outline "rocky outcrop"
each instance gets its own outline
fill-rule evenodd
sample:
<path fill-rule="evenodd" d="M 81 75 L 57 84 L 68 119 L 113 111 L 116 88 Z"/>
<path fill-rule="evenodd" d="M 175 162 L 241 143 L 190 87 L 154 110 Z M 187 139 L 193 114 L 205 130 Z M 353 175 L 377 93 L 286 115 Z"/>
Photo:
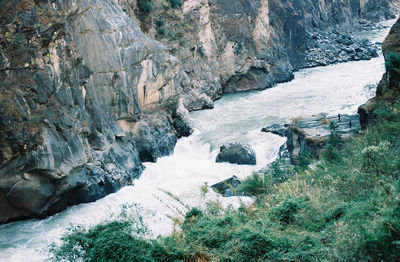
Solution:
<path fill-rule="evenodd" d="M 339 121 L 337 117 L 318 117 L 305 119 L 301 118 L 294 121 L 288 126 L 287 133 L 287 140 L 286 145 L 291 157 L 292 163 L 296 163 L 296 159 L 301 155 L 308 155 L 318 159 L 328 142 L 331 131 L 330 124 L 334 121 L 337 125 L 337 130 L 343 139 L 346 139 L 360 131 L 360 123 L 358 115 L 342 115 Z"/>
<path fill-rule="evenodd" d="M 358 108 L 362 128 L 364 129 L 373 124 L 378 120 L 377 111 L 381 105 L 394 105 L 400 98 L 400 19 L 393 26 L 383 43 L 382 48 L 385 57 L 386 71 L 377 87 L 376 96 L 365 103 Z"/>
<path fill-rule="evenodd" d="M 246 165 L 256 165 L 256 155 L 253 149 L 248 145 L 246 145 L 238 143 L 228 143 L 230 144 L 223 145 L 220 147 L 220 151 L 216 158 L 216 162 L 228 162 L 233 164 Z"/>
<path fill-rule="evenodd" d="M 272 124 L 272 125 L 262 128 L 261 131 L 262 132 L 272 133 L 283 137 L 286 137 L 286 134 L 288 125 L 286 124 L 282 125 L 276 124 Z"/>
<path fill-rule="evenodd" d="M 60 211 L 69 205 L 96 200 L 129 184 L 140 175 L 143 168 L 141 161 L 154 161 L 157 157 L 169 154 L 173 149 L 178 137 L 189 135 L 191 130 L 186 111 L 181 105 L 179 96 L 187 85 L 188 79 L 177 59 L 169 54 L 165 46 L 142 33 L 138 24 L 126 15 L 114 1 L 58 1 L 52 4 L 48 1 L 2 1 L 1 6 L 1 29 L 0 70 L 1 96 L 0 113 L 0 223 L 31 217 L 41 217 Z"/>

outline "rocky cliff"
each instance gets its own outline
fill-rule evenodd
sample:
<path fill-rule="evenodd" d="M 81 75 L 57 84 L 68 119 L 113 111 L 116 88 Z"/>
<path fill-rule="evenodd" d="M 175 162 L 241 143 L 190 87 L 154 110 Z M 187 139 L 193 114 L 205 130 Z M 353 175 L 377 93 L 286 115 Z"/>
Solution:
<path fill-rule="evenodd" d="M 376 96 L 368 101 L 367 103 L 359 107 L 358 112 L 360 116 L 361 126 L 365 128 L 379 120 L 379 117 L 385 117 L 385 115 L 380 112 L 381 107 L 392 107 L 394 111 L 396 102 L 400 100 L 400 18 L 393 26 L 383 43 L 382 48 L 385 58 L 386 71 L 377 87 Z"/>
<path fill-rule="evenodd" d="M 278 82 L 290 80 L 294 69 L 318 65 L 315 61 L 333 62 L 367 58 L 374 51 L 370 45 L 361 46 L 357 41 L 336 31 L 357 24 L 360 19 L 377 20 L 391 16 L 388 0 L 351 1 L 219 0 L 154 1 L 141 0 L 15 0 L 0 1 L 0 224 L 31 217 L 41 217 L 60 211 L 69 205 L 96 200 L 130 183 L 141 174 L 143 161 L 155 161 L 159 157 L 171 153 L 178 137 L 189 135 L 192 131 L 187 111 L 212 107 L 212 102 L 224 93 L 267 88 Z M 320 52 L 332 34 L 347 41 L 333 46 L 329 52 Z M 345 45 L 349 50 L 341 61 L 331 58 L 340 53 Z"/>
<path fill-rule="evenodd" d="M 172 151 L 178 137 L 190 134 L 191 130 L 187 120 L 187 113 L 178 98 L 188 81 L 177 59 L 169 54 L 164 45 L 144 35 L 136 22 L 123 13 L 119 6 L 113 1 L 36 1 L 25 0 L 21 1 L 1 1 L 1 45 L 0 78 L 1 84 L 0 125 L 0 223 L 35 216 L 45 216 L 63 209 L 67 205 L 96 200 L 132 182 L 139 176 L 143 168 L 140 161 L 154 161 L 157 157 L 168 154 Z"/>
<path fill-rule="evenodd" d="M 353 39 L 347 32 L 353 32 L 370 22 L 392 17 L 394 8 L 390 7 L 399 1 L 378 1 L 374 0 L 364 1 L 355 0 L 347 1 L 338 0 L 330 1 L 320 0 L 316 1 L 298 0 L 239 0 L 235 1 L 225 0 L 142 0 L 138 6 L 134 0 L 120 0 L 124 10 L 139 23 L 146 34 L 165 44 L 173 55 L 179 58 L 190 80 L 189 88 L 185 89 L 184 105 L 191 110 L 212 107 L 212 101 L 225 93 L 268 88 L 279 82 L 287 81 L 293 79 L 293 71 L 302 68 L 352 60 L 366 59 L 377 55 L 375 49 L 371 46 Z M 152 9 L 145 12 L 145 20 L 138 9 L 147 2 L 151 3 Z"/>

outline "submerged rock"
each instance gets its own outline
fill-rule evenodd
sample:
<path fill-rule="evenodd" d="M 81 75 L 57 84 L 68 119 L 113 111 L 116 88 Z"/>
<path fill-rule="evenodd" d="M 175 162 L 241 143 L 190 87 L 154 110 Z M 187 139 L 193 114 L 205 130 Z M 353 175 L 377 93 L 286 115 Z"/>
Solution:
<path fill-rule="evenodd" d="M 220 148 L 220 153 L 217 155 L 216 162 L 228 162 L 233 164 L 246 165 L 256 165 L 256 155 L 253 149 L 248 145 L 246 145 L 238 143 L 230 143 L 226 145 L 222 145 Z"/>

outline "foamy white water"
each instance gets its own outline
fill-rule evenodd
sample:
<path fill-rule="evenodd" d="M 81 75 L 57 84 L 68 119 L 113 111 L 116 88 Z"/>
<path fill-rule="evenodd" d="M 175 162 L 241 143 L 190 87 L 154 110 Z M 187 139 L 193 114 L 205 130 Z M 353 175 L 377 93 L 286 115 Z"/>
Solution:
<path fill-rule="evenodd" d="M 174 153 L 170 156 L 159 159 L 156 163 L 145 163 L 146 168 L 140 179 L 136 181 L 134 186 L 125 187 L 119 191 L 93 203 L 82 204 L 69 208 L 65 211 L 43 220 L 28 220 L 0 226 L 0 261 L 43 261 L 49 259 L 48 247 L 51 243 L 58 242 L 60 237 L 71 224 L 94 225 L 108 219 L 119 212 L 122 204 L 137 203 L 145 209 L 142 213 L 154 236 L 170 233 L 173 229 L 173 223 L 167 216 L 180 216 L 175 208 L 184 211 L 184 208 L 163 191 L 170 192 L 178 197 L 186 204 L 192 206 L 201 206 L 208 200 L 219 200 L 224 205 L 238 206 L 241 201 L 248 202 L 252 199 L 234 197 L 224 198 L 210 191 L 204 196 L 199 188 L 206 183 L 210 185 L 235 175 L 244 178 L 274 159 L 280 146 L 285 140 L 279 136 L 260 132 L 261 127 L 276 123 L 285 123 L 298 116 L 306 117 L 322 113 L 331 115 L 356 113 L 358 107 L 374 95 L 375 89 L 367 87 L 376 84 L 380 79 L 384 70 L 383 58 L 379 57 L 368 61 L 360 61 L 302 70 L 296 73 L 293 81 L 279 85 L 274 88 L 261 91 L 227 95 L 215 103 L 215 109 L 195 112 L 190 114 L 195 126 L 195 133 L 187 138 L 183 138 L 178 141 Z M 241 166 L 224 163 L 214 163 L 220 144 L 234 141 L 249 143 L 255 149 L 257 157 L 257 166 Z M 389 29 L 373 32 L 369 32 L 367 36 L 374 41 L 382 41 Z"/>

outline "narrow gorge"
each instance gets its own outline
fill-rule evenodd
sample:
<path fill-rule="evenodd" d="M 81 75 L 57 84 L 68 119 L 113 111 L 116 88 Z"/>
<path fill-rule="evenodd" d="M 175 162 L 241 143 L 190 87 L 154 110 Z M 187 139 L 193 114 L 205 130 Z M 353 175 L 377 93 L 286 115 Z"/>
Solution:
<path fill-rule="evenodd" d="M 225 198 L 211 191 L 204 196 L 199 189 L 236 175 L 242 180 L 275 159 L 285 139 L 259 130 L 267 125 L 287 123 L 298 116 L 311 117 L 319 115 L 355 114 L 359 106 L 375 96 L 375 87 L 385 69 L 380 47 L 399 10 L 400 2 L 387 0 L 310 1 L 306 0 L 187 0 L 183 1 L 143 0 L 16 0 L 0 1 L 0 223 L 7 225 L 0 226 L 0 260 L 24 261 L 24 256 L 36 256 L 28 261 L 41 261 L 47 258 L 47 246 L 58 239 L 71 222 L 92 226 L 121 212 L 121 205 L 140 205 L 144 210 L 143 215 L 154 236 L 170 234 L 174 226 L 171 220 L 170 192 L 190 206 L 203 205 L 205 200 L 219 200 L 226 206 L 253 201 L 248 197 Z M 251 144 L 257 157 L 255 167 L 214 162 L 220 145 L 233 142 Z M 398 75 L 388 72 L 378 87 L 378 96 L 359 108 L 362 126 L 367 126 L 374 121 L 373 110 L 377 98 L 383 97 Z M 397 52 L 397 36 L 384 45 L 384 53 Z"/>

